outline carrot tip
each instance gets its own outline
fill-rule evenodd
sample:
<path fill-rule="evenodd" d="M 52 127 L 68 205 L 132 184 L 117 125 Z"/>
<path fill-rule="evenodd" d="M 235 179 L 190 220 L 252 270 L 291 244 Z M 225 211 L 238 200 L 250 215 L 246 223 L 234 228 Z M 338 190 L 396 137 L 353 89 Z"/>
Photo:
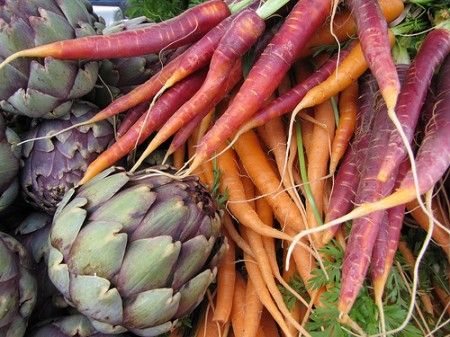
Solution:
<path fill-rule="evenodd" d="M 324 246 L 330 242 L 334 237 L 335 236 L 335 232 L 334 230 L 332 231 L 326 231 L 322 236 L 322 245 Z"/>

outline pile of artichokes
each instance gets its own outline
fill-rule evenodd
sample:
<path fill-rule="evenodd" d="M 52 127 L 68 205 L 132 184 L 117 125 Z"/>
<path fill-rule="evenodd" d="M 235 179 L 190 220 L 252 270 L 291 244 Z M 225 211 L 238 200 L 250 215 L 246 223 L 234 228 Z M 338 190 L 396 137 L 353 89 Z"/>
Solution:
<path fill-rule="evenodd" d="M 77 186 L 88 165 L 113 142 L 120 120 L 108 121 L 77 127 L 73 126 L 89 119 L 113 99 L 145 81 L 157 71 L 163 62 L 175 56 L 177 51 L 169 51 L 161 57 L 154 55 L 136 58 L 81 62 L 31 58 L 15 60 L 0 71 L 0 337 L 124 336 L 155 336 L 169 332 L 185 317 L 191 314 L 203 299 L 216 274 L 216 267 L 224 247 L 219 210 L 213 197 L 195 176 L 173 180 L 173 170 L 167 166 L 157 166 L 131 174 L 126 172 L 127 162 L 103 172 L 84 186 Z M 88 0 L 2 0 L 0 4 L 0 61 L 16 51 L 60 40 L 96 34 L 105 34 L 149 24 L 148 20 L 140 19 L 119 23 L 105 29 L 103 21 L 94 14 Z M 156 164 L 159 158 L 149 162 Z"/>

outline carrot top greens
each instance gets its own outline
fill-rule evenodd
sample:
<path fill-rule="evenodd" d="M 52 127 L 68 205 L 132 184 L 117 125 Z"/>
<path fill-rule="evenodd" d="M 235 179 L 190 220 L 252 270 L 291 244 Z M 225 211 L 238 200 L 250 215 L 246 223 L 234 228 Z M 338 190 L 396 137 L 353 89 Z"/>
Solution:
<path fill-rule="evenodd" d="M 188 8 L 192 6 L 206 1 L 207 0 L 167 0 L 163 1 L 157 0 L 128 0 L 129 5 L 126 10 L 126 14 L 128 17 L 133 18 L 141 16 L 145 16 L 152 20 L 156 22 L 160 22 L 171 18 L 178 15 Z"/>

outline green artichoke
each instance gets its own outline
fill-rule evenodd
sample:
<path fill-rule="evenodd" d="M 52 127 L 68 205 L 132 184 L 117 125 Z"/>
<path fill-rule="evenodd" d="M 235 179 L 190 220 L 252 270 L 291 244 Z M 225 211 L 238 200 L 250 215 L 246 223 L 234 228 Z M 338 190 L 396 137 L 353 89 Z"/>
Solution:
<path fill-rule="evenodd" d="M 217 261 L 224 245 L 220 233 L 220 219 L 214 200 L 196 176 L 191 176 L 178 181 L 148 169 L 130 175 L 121 169 L 112 168 L 100 174 L 87 184 L 68 192 L 59 206 L 55 215 L 50 235 L 49 274 L 51 280 L 72 306 L 89 318 L 97 330 L 106 333 L 119 333 L 128 330 L 140 336 L 155 336 L 170 330 L 179 318 L 185 317 L 200 303 L 208 287 L 215 278 Z"/>
<path fill-rule="evenodd" d="M 44 213 L 33 212 L 26 217 L 15 231 L 16 239 L 27 249 L 34 263 L 33 267 L 33 271 L 37 281 L 38 291 L 35 309 L 29 320 L 31 324 L 66 314 L 64 309 L 68 306 L 64 299 L 49 279 L 47 265 L 49 251 L 50 247 L 49 234 L 52 221 L 52 217 Z"/>
<path fill-rule="evenodd" d="M 19 337 L 24 336 L 28 319 L 31 314 L 35 304 L 37 288 L 35 279 L 30 272 L 32 267 L 31 261 L 24 247 L 16 240 L 7 234 L 0 232 L 0 336 L 9 337 Z"/>
<path fill-rule="evenodd" d="M 31 333 L 30 337 L 124 337 L 131 336 L 128 334 L 123 334 L 117 335 L 105 334 L 97 332 L 86 317 L 82 315 L 72 315 L 66 317 L 60 318 L 52 322 L 42 326 Z"/>
<path fill-rule="evenodd" d="M 50 214 L 54 213 L 57 205 L 67 191 L 80 181 L 88 165 L 105 149 L 113 138 L 113 127 L 107 120 L 97 123 L 73 129 L 63 133 L 51 139 L 38 140 L 25 143 L 22 150 L 22 159 L 23 167 L 20 179 L 22 190 L 27 201 L 34 206 Z M 80 101 L 74 103 L 69 114 L 60 119 L 46 120 L 40 123 L 34 128 L 24 135 L 24 140 L 48 135 L 89 119 L 94 116 L 99 108 L 89 103 Z"/>
<path fill-rule="evenodd" d="M 11 144 L 18 141 L 18 137 L 13 131 L 8 128 L 6 128 L 4 119 L 0 113 L 0 214 L 15 200 L 18 193 L 18 181 L 17 177 L 19 168 L 20 148 Z"/>
<path fill-rule="evenodd" d="M 92 90 L 96 82 L 98 74 L 98 62 L 61 61 L 48 57 L 44 59 L 21 58 L 8 65 L 0 71 L 0 105 L 5 111 L 30 117 L 53 118 L 65 115 L 69 112 L 74 99 L 82 97 Z M 101 29 L 101 25 L 92 11 L 92 7 L 87 0 L 0 0 L 0 61 L 17 51 L 40 45 L 61 40 L 96 34 L 96 29 Z"/>

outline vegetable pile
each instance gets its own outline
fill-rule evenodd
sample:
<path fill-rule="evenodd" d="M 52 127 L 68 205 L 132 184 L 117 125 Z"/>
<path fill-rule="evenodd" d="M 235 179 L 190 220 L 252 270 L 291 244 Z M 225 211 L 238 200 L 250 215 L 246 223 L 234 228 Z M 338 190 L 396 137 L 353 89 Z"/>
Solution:
<path fill-rule="evenodd" d="M 450 332 L 450 169 L 450 2 L 426 0 L 285 0 L 131 1 L 129 16 L 147 15 L 105 26 L 86 0 L 21 0 L 0 2 L 0 182 L 0 336 L 234 336 L 238 337 L 315 336 L 448 336 Z"/>

